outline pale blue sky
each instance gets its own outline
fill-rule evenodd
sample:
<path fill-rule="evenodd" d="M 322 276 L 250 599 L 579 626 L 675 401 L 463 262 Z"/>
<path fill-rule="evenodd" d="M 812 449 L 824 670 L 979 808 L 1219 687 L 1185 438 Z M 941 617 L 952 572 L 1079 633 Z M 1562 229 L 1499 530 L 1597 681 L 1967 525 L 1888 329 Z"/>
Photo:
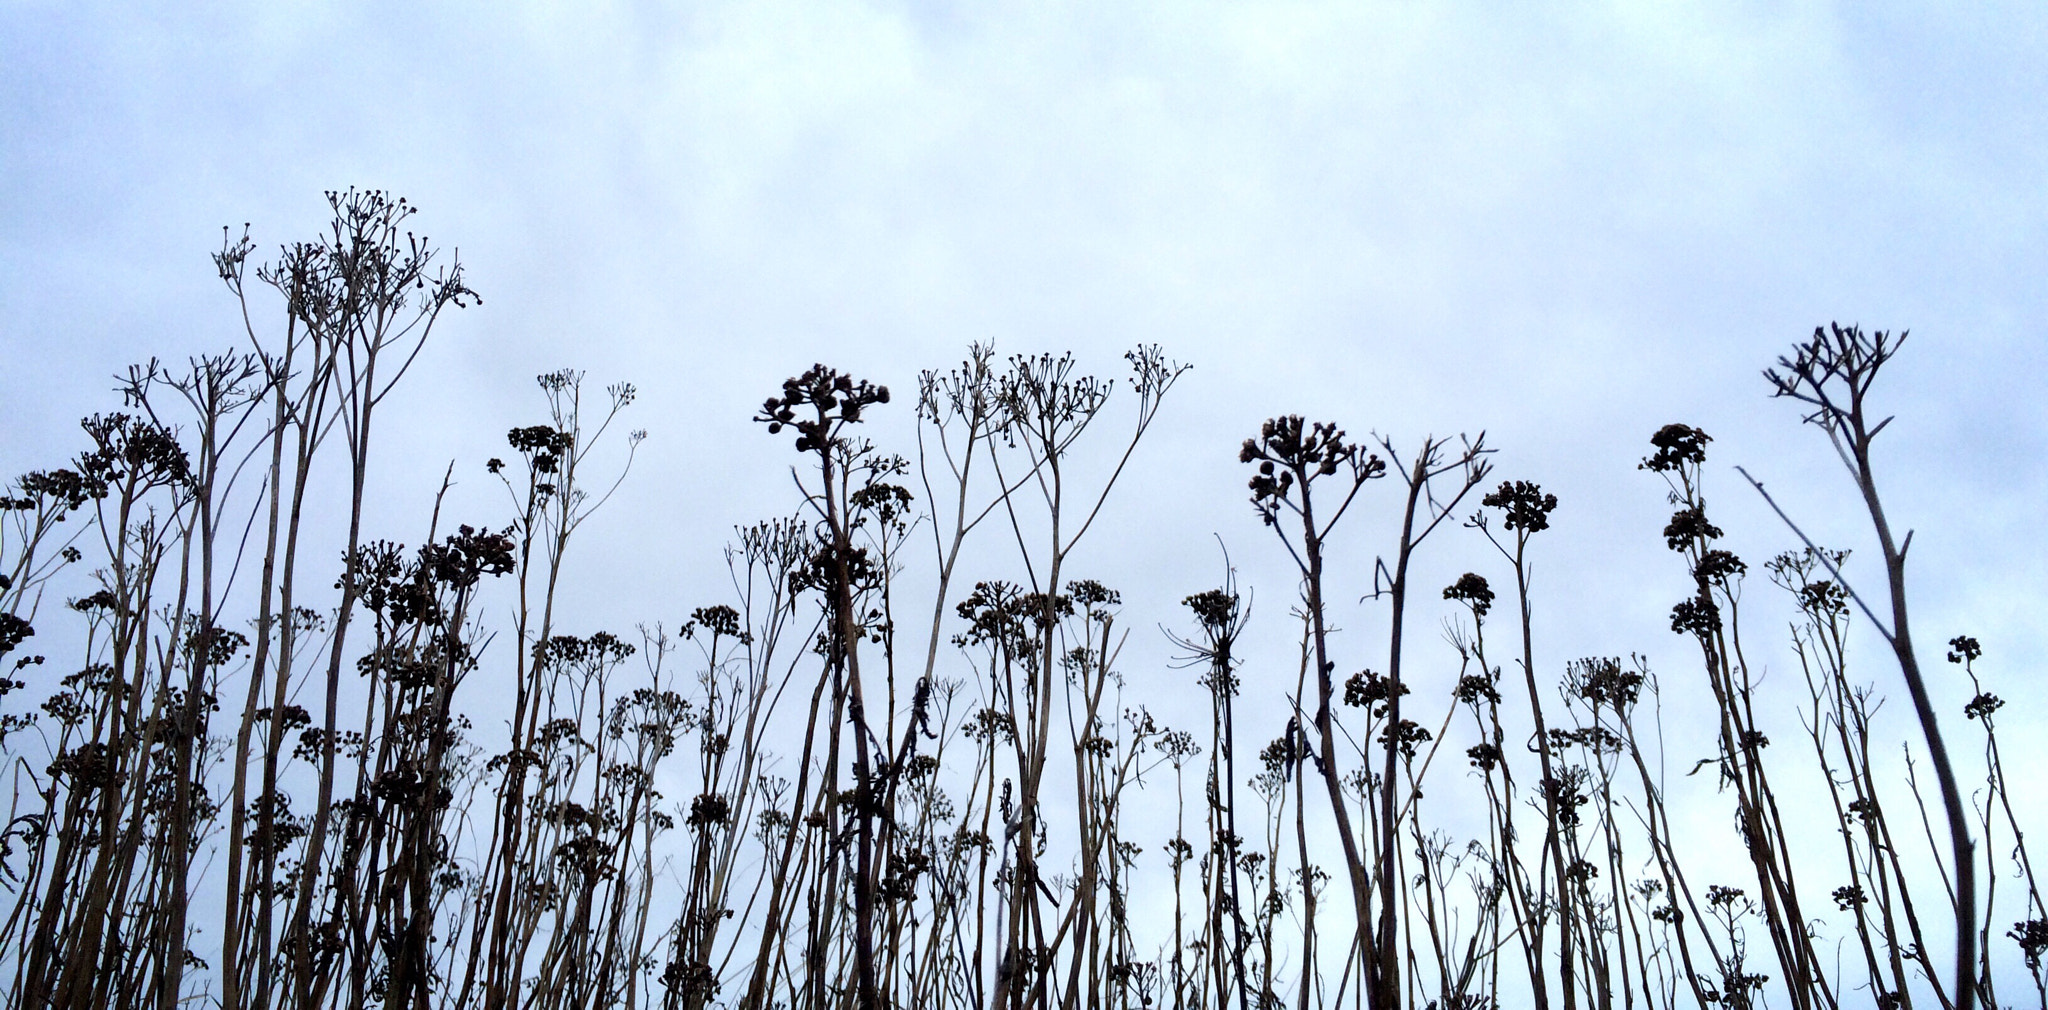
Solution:
<path fill-rule="evenodd" d="M 529 376 L 566 364 L 642 386 L 634 424 L 651 430 L 638 471 L 584 545 L 575 610 L 614 626 L 678 615 L 712 598 L 724 531 L 786 506 L 788 452 L 747 420 L 783 377 L 821 359 L 908 391 L 918 370 L 956 362 L 971 339 L 1012 351 L 1071 348 L 1103 372 L 1140 340 L 1195 364 L 1084 568 L 1113 574 L 1134 627 L 1181 623 L 1177 600 L 1216 581 L 1219 534 L 1260 594 L 1266 644 L 1286 663 L 1286 569 L 1245 503 L 1234 448 L 1267 415 L 1295 411 L 1401 437 L 1487 428 L 1502 476 L 1538 479 L 1566 500 L 1541 578 L 1544 661 L 1642 650 L 1682 678 L 1688 647 L 1663 626 L 1685 576 L 1661 545 L 1662 487 L 1633 468 L 1657 425 L 1686 420 L 1715 434 L 1715 511 L 1753 564 L 1792 542 L 1724 466 L 1747 464 L 1834 545 L 1867 545 L 1850 488 L 1792 408 L 1766 400 L 1758 370 L 1830 318 L 1915 332 L 1882 393 L 1899 416 L 1882 466 L 1898 524 L 1914 527 L 1921 640 L 1976 633 L 2012 713 L 2042 712 L 2048 592 L 2042 381 L 2048 374 L 2048 16 L 2039 5 L 1274 3 L 1270 4 L 214 4 L 202 10 L 6 0 L 0 7 L 0 342 L 0 461 L 10 472 L 55 464 L 77 447 L 76 416 L 113 407 L 107 375 L 151 353 L 171 358 L 233 344 L 238 323 L 206 260 L 224 224 L 250 222 L 263 248 L 311 235 L 330 186 L 385 187 L 422 206 L 421 229 L 460 250 L 485 304 L 447 321 L 392 415 L 377 534 L 408 540 L 447 461 L 470 473 L 539 407 Z M 1385 537 L 1383 509 L 1354 530 L 1353 590 Z M 1447 581 L 1484 558 L 1468 544 L 1444 546 L 1425 579 Z M 488 522 L 497 503 L 475 479 L 462 506 Z M 1133 663 L 1163 657 L 1164 641 L 1142 629 Z M 901 416 L 876 428 L 907 451 Z"/>

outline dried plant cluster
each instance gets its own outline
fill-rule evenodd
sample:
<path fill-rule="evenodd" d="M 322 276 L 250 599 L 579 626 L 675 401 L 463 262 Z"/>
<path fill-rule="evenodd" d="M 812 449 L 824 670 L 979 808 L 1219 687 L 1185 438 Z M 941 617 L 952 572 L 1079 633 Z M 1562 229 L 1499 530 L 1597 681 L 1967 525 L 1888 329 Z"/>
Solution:
<path fill-rule="evenodd" d="M 256 267 L 247 236 L 226 242 L 215 263 L 243 311 L 248 350 L 129 371 L 123 412 L 88 417 L 75 461 L 18 478 L 0 502 L 0 737 L 10 786 L 0 841 L 0 983 L 6 1008 L 220 1007 L 1273 1008 L 2047 1006 L 2048 923 L 2006 777 L 1977 641 L 1957 636 L 1948 653 L 1975 696 L 1962 712 L 1938 711 L 1910 638 L 1904 540 L 1888 526 L 1869 449 L 1884 426 L 1868 397 L 1900 339 L 1847 327 L 1819 330 L 1767 375 L 1838 448 L 1882 551 L 1885 585 L 1851 589 L 1838 551 L 1808 543 L 1761 566 L 1784 595 L 1748 605 L 1785 617 L 1804 684 L 1763 687 L 1743 647 L 1745 561 L 1719 547 L 1702 485 L 1709 435 L 1680 423 L 1655 431 L 1640 469 L 1670 490 L 1671 631 L 1697 646 L 1698 665 L 1660 679 L 1639 656 L 1545 663 L 1534 652 L 1530 572 L 1560 501 L 1533 482 L 1497 479 L 1483 438 L 1357 441 L 1334 424 L 1275 417 L 1241 445 L 1253 509 L 1293 565 L 1298 653 L 1250 658 L 1240 647 L 1250 609 L 1235 580 L 1188 596 L 1172 637 L 1212 712 L 1206 726 L 1162 726 L 1119 672 L 1121 596 L 1074 561 L 1185 369 L 1149 346 L 1130 352 L 1125 382 L 1090 377 L 1070 357 L 970 354 L 957 369 L 924 373 L 911 401 L 822 365 L 786 381 L 755 418 L 795 464 L 802 495 L 790 516 L 744 528 L 725 553 L 734 596 L 628 638 L 558 625 L 556 601 L 574 536 L 625 477 L 591 462 L 631 406 L 627 384 L 588 400 L 579 372 L 541 375 L 546 415 L 481 467 L 504 484 L 510 507 L 473 527 L 433 515 L 417 548 L 363 530 L 373 420 L 446 310 L 475 302 L 461 268 L 405 228 L 414 208 L 378 192 L 331 193 L 332 228 Z M 1659 699 L 1682 680 L 1716 744 L 1703 762 L 1746 868 L 1728 880 L 1697 869 L 1671 806 Z M 1396 503 L 1375 569 L 1340 572 L 1329 551 L 1366 498 Z M 1917 731 L 1901 783 L 1873 722 L 1882 694 L 1904 681 Z M 1459 535 L 1497 551 L 1491 575 L 1424 576 L 1428 548 Z M 919 442 L 906 459 L 861 437 L 864 419 L 890 409 L 915 412 Z M 1449 648 L 1410 640 L 1416 601 L 1455 608 Z M 1383 643 L 1334 628 L 1363 586 L 1386 620 Z M 1852 671 L 1848 628 L 1860 612 L 1896 660 Z M 1771 745 L 1758 711 L 1796 707 L 1807 739 Z M 1007 581 L 961 570 L 975 539 L 1009 556 Z M 1238 707 L 1247 691 L 1291 714 L 1279 725 L 1246 725 Z M 1789 838 L 1831 824 L 1838 846 L 1819 859 Z M 347 502 L 309 502 L 319 476 L 346 474 Z M 1833 804 L 1813 822 L 1784 805 L 1789 790 Z M 481 693 L 498 706 L 484 726 L 465 716 Z M 1142 797 L 1173 820 L 1130 816 Z M 342 542 L 339 566 L 306 543 Z"/>

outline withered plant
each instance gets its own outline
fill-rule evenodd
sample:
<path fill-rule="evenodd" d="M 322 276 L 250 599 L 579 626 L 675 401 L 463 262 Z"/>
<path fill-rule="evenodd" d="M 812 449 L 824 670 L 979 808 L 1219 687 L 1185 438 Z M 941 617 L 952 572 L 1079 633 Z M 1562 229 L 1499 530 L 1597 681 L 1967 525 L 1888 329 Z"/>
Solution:
<path fill-rule="evenodd" d="M 755 416 L 799 488 L 785 516 L 742 526 L 723 553 L 731 595 L 644 614 L 617 600 L 604 628 L 565 627 L 565 592 L 605 564 L 582 535 L 623 482 L 644 432 L 620 432 L 638 392 L 561 369 L 538 376 L 543 414 L 507 432 L 503 457 L 455 462 L 507 492 L 498 512 L 455 523 L 454 469 L 412 529 L 371 529 L 373 430 L 446 310 L 476 302 L 459 267 L 409 230 L 410 203 L 355 190 L 329 194 L 330 228 L 257 266 L 247 230 L 214 257 L 241 314 L 248 348 L 127 371 L 120 412 L 88 416 L 75 458 L 15 479 L 0 504 L 0 741 L 11 787 L 0 833 L 0 1007 L 705 1008 L 1373 1008 L 1975 1007 L 2018 992 L 2048 1010 L 2048 916 L 2026 843 L 2032 798 L 2006 757 L 1982 642 L 1951 636 L 1946 683 L 1919 667 L 1906 607 L 1906 552 L 1876 489 L 1874 385 L 1901 339 L 1844 326 L 1819 329 L 1766 375 L 1837 448 L 1873 530 L 1890 608 L 1856 591 L 1847 552 L 1804 541 L 1762 566 L 1782 595 L 1743 597 L 1748 570 L 1708 511 L 1710 436 L 1687 423 L 1658 428 L 1639 467 L 1664 483 L 1673 512 L 1632 539 L 1679 555 L 1668 631 L 1599 656 L 1550 655 L 1543 620 L 1571 597 L 1539 579 L 1551 528 L 1592 514 L 1528 479 L 1497 481 L 1484 439 L 1353 440 L 1339 424 L 1276 416 L 1238 449 L 1257 519 L 1220 537 L 1273 536 L 1291 573 L 1283 650 L 1253 648 L 1254 592 L 1226 554 L 1221 585 L 1170 589 L 1107 567 L 1094 542 L 1176 492 L 1127 477 L 1187 370 L 1151 346 L 1131 351 L 1123 381 L 1094 376 L 1074 356 L 971 349 L 958 367 L 919 375 L 913 403 L 822 363 L 788 379 Z M 1896 666 L 1920 732 L 1895 759 L 1883 703 Z M 862 436 L 890 409 L 917 423 L 907 456 Z M 1864 621 L 1887 648 L 1883 672 L 1852 664 Z M 1764 651 L 1789 650 L 1803 677 L 1766 681 Z M 1442 567 L 1437 548 L 1463 536 L 1484 563 Z M 1157 713 L 1201 711 L 1209 725 L 1174 729 Z M 1138 660 L 1131 629 L 1177 659 Z M 1979 746 L 1949 750 L 1942 734 L 1967 724 Z M 1696 838 L 1703 809 L 1727 834 Z M 1658 641 L 1691 658 L 1650 663 Z M 1440 621 L 1444 647 L 1412 633 Z"/>

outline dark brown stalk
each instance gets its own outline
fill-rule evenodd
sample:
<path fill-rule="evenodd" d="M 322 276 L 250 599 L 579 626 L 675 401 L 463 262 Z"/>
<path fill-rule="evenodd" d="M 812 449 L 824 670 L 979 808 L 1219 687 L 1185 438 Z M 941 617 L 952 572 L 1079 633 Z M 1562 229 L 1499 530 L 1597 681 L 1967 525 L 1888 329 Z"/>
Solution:
<path fill-rule="evenodd" d="M 1890 625 L 1873 620 L 1893 652 L 1906 683 L 1940 789 L 1955 880 L 1955 1005 L 1958 1010 L 1972 1010 L 1976 1002 L 1976 865 L 1968 818 L 1935 711 L 1913 647 L 1906 594 L 1905 562 L 1911 536 L 1896 542 L 1877 489 L 1871 451 L 1872 442 L 1892 418 L 1872 422 L 1865 399 L 1883 365 L 1891 359 L 1905 339 L 1903 331 L 1895 338 L 1883 330 L 1867 335 L 1857 327 L 1832 324 L 1825 329 L 1817 327 L 1811 340 L 1798 346 L 1792 356 L 1779 358 L 1779 368 L 1764 372 L 1775 396 L 1788 396 L 1813 408 L 1806 420 L 1823 428 L 1857 485 L 1879 543 L 1891 604 Z M 1761 495 L 1763 486 L 1751 480 Z"/>

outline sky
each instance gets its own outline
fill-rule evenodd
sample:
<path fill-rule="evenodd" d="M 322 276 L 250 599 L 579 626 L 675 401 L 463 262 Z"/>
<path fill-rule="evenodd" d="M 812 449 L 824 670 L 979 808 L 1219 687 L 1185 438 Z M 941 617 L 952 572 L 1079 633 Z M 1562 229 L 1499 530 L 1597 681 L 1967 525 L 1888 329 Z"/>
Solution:
<path fill-rule="evenodd" d="M 568 365 L 640 388 L 628 424 L 649 430 L 627 483 L 587 532 L 569 572 L 573 621 L 671 621 L 721 592 L 719 545 L 733 527 L 791 509 L 790 450 L 748 420 L 784 377 L 823 361 L 906 392 L 980 340 L 1004 352 L 1073 351 L 1087 369 L 1115 375 L 1129 346 L 1155 343 L 1190 364 L 1077 565 L 1124 590 L 1134 681 L 1163 693 L 1193 676 L 1167 667 L 1181 597 L 1219 582 L 1224 548 L 1257 598 L 1262 648 L 1288 666 L 1288 562 L 1247 505 L 1236 446 L 1268 416 L 1296 412 L 1412 444 L 1425 434 L 1486 433 L 1498 476 L 1538 480 L 1564 500 L 1537 570 L 1542 661 L 1642 651 L 1683 679 L 1689 647 L 1664 626 L 1687 577 L 1657 537 L 1668 511 L 1661 482 L 1635 469 L 1656 427 L 1682 420 L 1714 435 L 1708 499 L 1733 548 L 1756 564 L 1796 542 L 1731 469 L 1746 465 L 1821 542 L 1859 550 L 1850 575 L 1874 579 L 1868 523 L 1820 434 L 1768 393 L 1758 372 L 1830 320 L 1913 334 L 1883 381 L 1882 487 L 1897 525 L 1914 529 L 1913 603 L 1925 663 L 1951 634 L 1977 635 L 2011 718 L 2042 724 L 2048 590 L 2048 421 L 2038 389 L 2048 372 L 2048 11 L 2034 4 L 1623 3 L 1550 6 L 1459 3 L 212 4 L 201 7 L 0 1 L 0 350 L 0 462 L 10 473 L 58 464 L 81 444 L 76 417 L 117 406 L 109 376 L 153 355 L 173 360 L 240 342 L 239 314 L 208 263 L 225 224 L 268 250 L 316 232 L 331 187 L 382 187 L 422 207 L 416 225 L 459 257 L 484 302 L 445 320 L 387 415 L 391 451 L 372 477 L 376 534 L 416 542 L 444 467 L 469 476 L 457 500 L 486 523 L 503 508 L 480 471 L 508 428 L 540 418 L 532 375 Z M 1393 495 L 1381 489 L 1341 545 L 1349 596 L 1367 592 L 1371 559 L 1388 548 Z M 1488 559 L 1472 534 L 1450 530 L 1420 578 L 1446 583 Z M 873 431 L 893 451 L 911 450 L 907 396 Z M 1351 611 L 1364 655 L 1378 610 Z M 1000 543 L 974 563 L 1001 575 Z M 1952 712 L 1968 691 L 1944 681 Z"/>

